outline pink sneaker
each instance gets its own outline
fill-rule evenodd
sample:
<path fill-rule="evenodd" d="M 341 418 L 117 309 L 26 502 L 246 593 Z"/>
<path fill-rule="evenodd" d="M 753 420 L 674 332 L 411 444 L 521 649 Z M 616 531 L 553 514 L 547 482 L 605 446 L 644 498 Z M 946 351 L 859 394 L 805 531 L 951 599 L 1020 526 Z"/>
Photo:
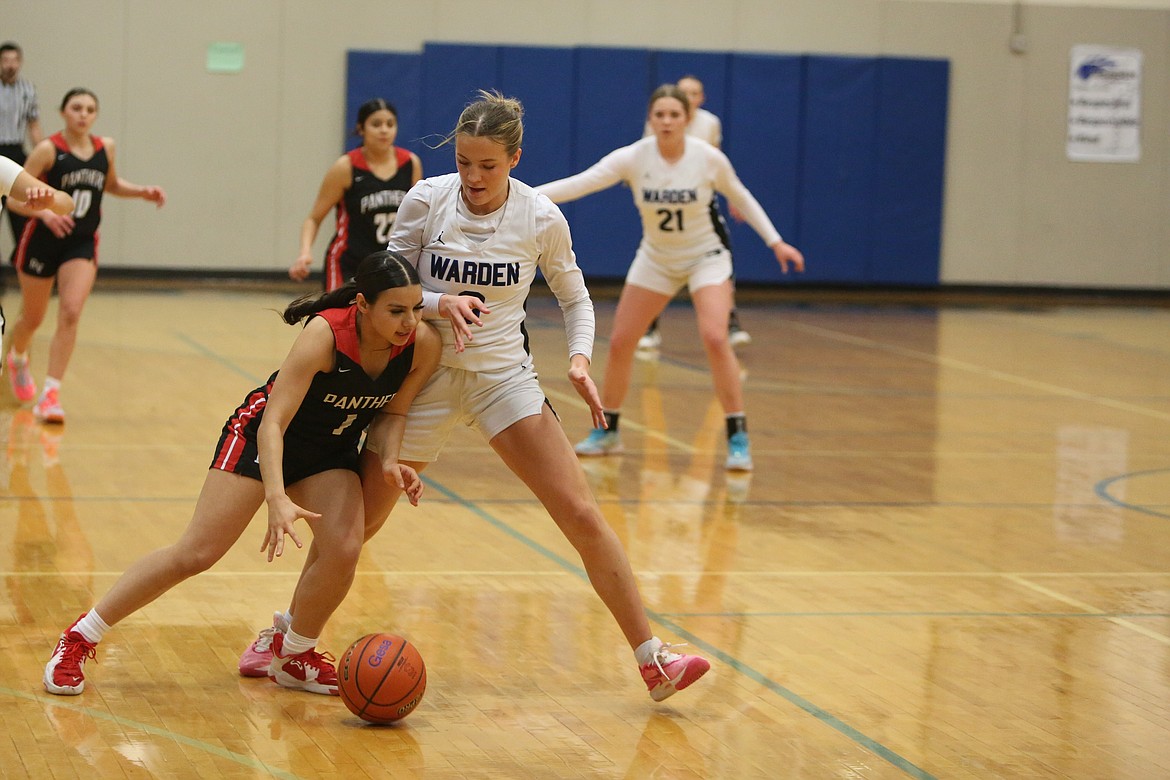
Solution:
<path fill-rule="evenodd" d="M 273 625 L 262 630 L 250 646 L 240 657 L 238 666 L 240 675 L 246 677 L 267 677 L 273 656 L 272 649 L 272 642 L 275 634 L 288 632 L 289 626 L 283 612 L 276 612 L 273 616 Z"/>
<path fill-rule="evenodd" d="M 692 684 L 710 669 L 710 664 L 706 659 L 695 655 L 682 655 L 669 651 L 672 645 L 663 643 L 655 653 L 652 661 L 641 667 L 641 673 L 653 701 L 661 701 Z"/>
<path fill-rule="evenodd" d="M 282 656 L 282 649 L 284 635 L 278 632 L 273 634 L 272 643 L 273 658 L 268 673 L 269 678 L 284 687 L 302 690 L 325 695 L 338 695 L 338 680 L 334 664 L 335 658 L 330 654 L 319 653 L 314 649 L 293 656 Z"/>
<path fill-rule="evenodd" d="M 57 389 L 53 388 L 44 393 L 42 397 L 34 407 L 33 412 L 35 417 L 42 422 L 49 423 L 64 423 L 64 413 L 59 401 L 59 397 Z"/>
<path fill-rule="evenodd" d="M 49 693 L 60 695 L 77 695 L 83 692 L 85 682 L 83 668 L 85 661 L 92 658 L 96 660 L 96 645 L 88 641 L 79 633 L 73 630 L 79 620 L 84 616 L 84 612 L 60 637 L 52 656 L 46 665 L 43 678 L 43 685 Z"/>
<path fill-rule="evenodd" d="M 5 359 L 13 394 L 22 403 L 30 401 L 36 396 L 36 387 L 30 371 L 28 358 L 17 359 L 14 352 L 10 350 Z"/>

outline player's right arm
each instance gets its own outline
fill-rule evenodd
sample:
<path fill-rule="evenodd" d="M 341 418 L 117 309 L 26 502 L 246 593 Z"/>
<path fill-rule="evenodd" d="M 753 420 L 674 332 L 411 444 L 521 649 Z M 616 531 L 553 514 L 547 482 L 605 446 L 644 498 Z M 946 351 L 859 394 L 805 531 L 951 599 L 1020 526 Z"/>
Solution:
<path fill-rule="evenodd" d="M 312 246 L 316 238 L 321 224 L 325 217 L 342 199 L 352 180 L 352 165 L 348 155 L 343 155 L 328 170 L 321 184 L 317 195 L 309 214 L 302 224 L 300 234 L 299 254 L 289 269 L 289 275 L 293 280 L 302 281 L 308 277 L 313 263 Z"/>
<path fill-rule="evenodd" d="M 283 476 L 284 434 L 299 409 L 316 373 L 332 371 L 334 364 L 335 341 L 331 327 L 322 317 L 311 318 L 298 336 L 278 372 L 266 404 L 257 436 L 258 455 L 268 512 L 268 528 L 261 551 L 267 551 L 268 561 L 283 554 L 285 534 L 300 548 L 302 544 L 294 529 L 297 518 L 319 519 L 320 515 L 297 506 L 287 494 Z"/>

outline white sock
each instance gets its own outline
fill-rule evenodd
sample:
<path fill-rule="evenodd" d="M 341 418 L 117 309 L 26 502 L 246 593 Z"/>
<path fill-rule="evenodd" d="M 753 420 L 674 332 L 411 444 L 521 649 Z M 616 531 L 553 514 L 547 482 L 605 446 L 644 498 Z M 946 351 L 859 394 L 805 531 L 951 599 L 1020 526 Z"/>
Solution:
<path fill-rule="evenodd" d="M 663 643 L 658 637 L 653 637 L 640 644 L 634 651 L 636 660 L 639 666 L 644 666 L 652 662 L 654 655 Z"/>
<path fill-rule="evenodd" d="M 300 635 L 293 631 L 290 626 L 289 631 L 285 632 L 282 647 L 283 657 L 287 657 L 300 654 L 313 649 L 317 644 L 319 638 L 310 638 Z"/>
<path fill-rule="evenodd" d="M 101 641 L 105 632 L 111 628 L 100 616 L 94 608 L 85 613 L 73 628 L 73 630 L 79 633 L 88 641 L 95 644 Z"/>

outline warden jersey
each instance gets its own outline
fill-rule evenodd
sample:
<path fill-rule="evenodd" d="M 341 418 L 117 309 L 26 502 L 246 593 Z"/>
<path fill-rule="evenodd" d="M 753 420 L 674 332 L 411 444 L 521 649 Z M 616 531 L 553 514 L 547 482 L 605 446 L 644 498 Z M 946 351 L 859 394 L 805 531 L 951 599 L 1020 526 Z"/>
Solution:
<path fill-rule="evenodd" d="M 593 306 L 572 250 L 568 225 L 558 208 L 528 185 L 510 177 L 508 198 L 498 211 L 480 218 L 470 213 L 462 202 L 459 174 L 450 174 L 421 180 L 404 198 L 388 248 L 399 252 L 417 266 L 428 307 L 427 317 L 434 317 L 437 294 L 470 295 L 484 301 L 492 313 L 483 317 L 483 328 L 473 326 L 473 338 L 462 353 L 454 353 L 451 323 L 440 317 L 434 322 L 444 341 L 440 364 L 473 371 L 507 369 L 529 362 L 528 336 L 524 326 L 526 301 L 538 267 L 558 301 L 565 319 L 570 353 L 591 356 L 595 324 Z"/>
<path fill-rule="evenodd" d="M 329 323 L 335 338 L 335 366 L 331 372 L 317 372 L 284 435 L 286 458 L 290 452 L 326 455 L 347 450 L 356 451 L 362 433 L 379 411 L 391 401 L 412 369 L 415 342 L 413 333 L 407 345 L 393 346 L 390 360 L 381 375 L 372 379 L 361 366 L 356 322 L 357 304 L 341 309 L 328 309 L 317 314 Z M 214 467 L 230 471 L 244 452 L 249 441 L 255 441 L 265 406 L 278 372 L 274 372 L 265 385 L 252 391 L 225 424 L 222 443 L 213 463 Z"/>
<path fill-rule="evenodd" d="M 394 147 L 398 169 L 390 179 L 381 179 L 371 169 L 360 147 L 348 153 L 352 170 L 350 186 L 336 206 L 336 231 L 327 248 L 326 257 L 327 289 L 335 289 L 352 276 L 361 260 L 367 255 L 385 248 L 395 221 L 396 214 L 404 196 L 411 186 L 414 171 L 410 151 Z"/>
<path fill-rule="evenodd" d="M 769 247 L 780 240 L 780 236 L 763 209 L 739 179 L 726 156 L 721 151 L 698 139 L 686 137 L 683 156 L 675 162 L 667 161 L 659 152 L 656 138 L 648 137 L 610 153 L 582 173 L 540 186 L 537 190 L 558 203 L 573 200 L 623 181 L 629 186 L 643 223 L 642 247 L 660 258 L 686 260 L 724 249 L 724 243 L 717 232 L 717 218 L 710 206 L 715 191 L 723 194 L 739 210 Z"/>
<path fill-rule="evenodd" d="M 73 154 L 63 134 L 59 132 L 50 137 L 56 151 L 54 162 L 42 177 L 48 184 L 71 195 L 75 204 L 72 216 L 75 224 L 68 238 L 73 241 L 96 236 L 100 222 L 101 204 L 109 168 L 109 159 L 100 136 L 90 136 L 94 149 L 93 155 L 88 160 L 82 160 Z"/>

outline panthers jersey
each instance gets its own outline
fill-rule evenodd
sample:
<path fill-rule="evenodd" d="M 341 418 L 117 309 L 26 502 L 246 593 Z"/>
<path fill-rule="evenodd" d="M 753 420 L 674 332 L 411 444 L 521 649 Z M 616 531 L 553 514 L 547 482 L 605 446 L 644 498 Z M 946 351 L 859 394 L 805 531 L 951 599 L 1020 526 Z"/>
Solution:
<path fill-rule="evenodd" d="M 390 179 L 381 179 L 371 169 L 360 147 L 348 153 L 352 170 L 350 186 L 336 206 L 336 231 L 328 246 L 326 254 L 326 289 L 336 289 L 353 276 L 360 261 L 369 254 L 384 249 L 394 224 L 399 205 L 412 184 L 414 169 L 410 151 L 394 147 L 398 169 Z"/>
<path fill-rule="evenodd" d="M 109 164 L 108 156 L 100 136 L 90 136 L 95 151 L 89 159 L 83 160 L 74 155 L 62 133 L 58 132 L 50 138 L 56 149 L 54 162 L 43 177 L 48 184 L 71 195 L 75 205 L 73 213 L 74 227 L 69 238 L 74 241 L 95 236 L 99 227 L 102 197 L 105 190 Z"/>
<path fill-rule="evenodd" d="M 285 457 L 325 457 L 340 451 L 356 451 L 362 433 L 379 411 L 390 402 L 411 370 L 414 352 L 414 334 L 406 345 L 392 347 L 391 359 L 379 377 L 371 378 L 361 366 L 356 321 L 357 304 L 341 309 L 328 309 L 317 314 L 329 323 L 335 338 L 335 366 L 331 372 L 317 372 L 285 434 Z M 227 471 L 236 471 L 235 462 L 247 453 L 254 457 L 256 437 L 265 407 L 278 372 L 274 372 L 265 385 L 252 391 L 225 424 L 220 445 L 212 466 Z"/>

